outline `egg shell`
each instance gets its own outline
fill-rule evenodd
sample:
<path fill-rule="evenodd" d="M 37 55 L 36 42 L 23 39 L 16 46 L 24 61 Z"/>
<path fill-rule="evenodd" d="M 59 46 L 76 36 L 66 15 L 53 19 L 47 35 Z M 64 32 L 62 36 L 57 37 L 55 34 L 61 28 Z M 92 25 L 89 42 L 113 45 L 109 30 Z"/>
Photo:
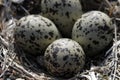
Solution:
<path fill-rule="evenodd" d="M 45 52 L 44 58 L 45 60 L 45 64 L 47 69 L 49 73 L 55 76 L 61 77 L 65 77 L 66 78 L 74 76 L 77 72 L 81 71 L 85 63 L 85 54 L 81 46 L 77 42 L 70 39 L 64 38 L 60 38 L 62 39 L 59 39 L 55 41 L 49 45 Z"/>
<path fill-rule="evenodd" d="M 42 15 L 52 20 L 57 26 L 64 38 L 65 37 L 71 37 L 71 34 L 74 23 L 80 16 L 81 18 L 82 13 L 82 9 L 81 4 L 79 0 L 42 0 L 41 5 L 41 9 Z"/>
<path fill-rule="evenodd" d="M 112 43 L 113 37 L 113 28 L 114 30 L 112 23 L 111 18 L 106 14 L 102 12 L 98 11 L 91 11 L 89 12 L 88 12 L 82 15 L 83 16 L 79 19 L 78 19 L 74 25 L 72 32 L 72 39 L 78 42 L 83 48 L 87 56 L 93 56 L 101 54 L 101 51 L 105 49 L 110 43 L 111 41 Z"/>
<path fill-rule="evenodd" d="M 54 24 L 53 22 L 46 18 L 39 15 L 29 15 L 24 17 L 23 17 L 17 22 L 17 26 L 16 26 L 14 31 L 15 43 L 19 46 L 25 51 L 31 54 L 38 55 L 43 55 L 44 52 L 48 45 L 54 41 L 55 40 L 61 38 L 61 36 L 58 30 Z"/>

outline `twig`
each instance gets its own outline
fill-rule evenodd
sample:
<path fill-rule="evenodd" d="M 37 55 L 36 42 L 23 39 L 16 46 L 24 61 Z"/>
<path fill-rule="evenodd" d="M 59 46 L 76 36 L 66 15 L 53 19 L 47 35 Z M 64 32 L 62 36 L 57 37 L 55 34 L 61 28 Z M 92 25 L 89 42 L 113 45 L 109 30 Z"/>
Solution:
<path fill-rule="evenodd" d="M 101 9 L 103 6 L 104 2 L 101 2 L 100 6 L 98 10 L 102 10 Z"/>
<path fill-rule="evenodd" d="M 26 15 L 30 15 L 30 14 L 24 7 L 20 5 L 20 7 L 28 14 Z"/>
<path fill-rule="evenodd" d="M 20 65 L 15 62 L 13 62 L 13 65 L 11 67 L 21 73 L 21 70 L 24 74 L 25 75 L 31 77 L 37 80 L 41 80 L 43 77 L 44 79 L 44 77 L 36 74 L 32 72 L 30 72 L 25 69 Z M 49 79 L 49 78 L 48 77 L 48 79 Z"/>
<path fill-rule="evenodd" d="M 24 0 L 10 0 L 14 3 L 15 3 L 19 4 L 24 2 Z"/>
<path fill-rule="evenodd" d="M 117 51 L 117 45 L 114 49 L 113 47 L 114 59 L 114 68 L 113 75 L 114 73 L 112 80 L 115 80 L 115 77 L 117 69 L 117 63 L 118 65 L 117 61 L 118 59 L 117 55 L 118 51 L 117 53 L 118 49 Z M 116 21 L 114 19 L 114 25 L 113 23 L 114 27 L 115 31 L 114 29 L 115 38 L 115 44 L 118 40 L 117 39 L 117 30 Z"/>
<path fill-rule="evenodd" d="M 111 75 L 115 76 L 117 78 L 119 79 L 118 80 L 120 80 L 120 76 L 118 76 L 114 74 Z M 118 79 L 114 79 L 115 80 L 117 80 Z M 112 80 L 113 80 L 113 79 L 112 79 Z"/>
<path fill-rule="evenodd" d="M 0 43 L 3 44 L 7 49 L 9 45 L 9 43 L 7 41 L 0 36 Z"/>
<path fill-rule="evenodd" d="M 95 72 L 89 72 L 89 74 L 91 78 L 91 80 L 97 80 L 96 75 L 95 77 Z"/>
<path fill-rule="evenodd" d="M 109 8 L 112 8 L 112 6 L 108 0 L 105 0 L 106 3 Z"/>
<path fill-rule="evenodd" d="M 12 58 L 8 65 L 7 66 L 8 61 L 3 61 L 5 62 L 4 67 L 5 65 L 5 69 L 0 76 L 1 79 L 2 75 L 3 77 L 5 73 L 9 68 L 12 64 L 16 56 L 15 54 L 13 57 L 13 60 Z M 8 58 L 3 58 L 6 60 L 8 60 Z M 9 51 L 8 50 L 8 52 L 9 52 Z M 7 54 L 6 55 L 7 57 Z"/>

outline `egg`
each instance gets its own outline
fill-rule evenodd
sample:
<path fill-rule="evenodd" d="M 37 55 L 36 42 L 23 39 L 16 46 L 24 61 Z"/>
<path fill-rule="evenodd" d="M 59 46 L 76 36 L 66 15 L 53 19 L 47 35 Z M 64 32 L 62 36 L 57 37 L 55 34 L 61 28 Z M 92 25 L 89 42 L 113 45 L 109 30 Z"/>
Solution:
<path fill-rule="evenodd" d="M 29 15 L 24 17 L 23 17 L 17 22 L 17 26 L 15 27 L 14 32 L 15 43 L 25 51 L 30 54 L 37 55 L 43 55 L 45 50 L 49 44 L 53 42 L 55 40 L 61 38 L 61 35 L 56 27 L 53 22 L 46 18 L 39 15 Z"/>
<path fill-rule="evenodd" d="M 113 37 L 113 28 L 114 30 L 112 23 L 111 18 L 106 14 L 102 12 L 98 11 L 91 11 L 89 12 L 88 12 L 82 15 L 82 17 L 75 22 L 72 32 L 72 39 L 78 42 L 83 48 L 87 56 L 93 56 L 101 54 L 101 51 L 105 49 L 110 43 L 111 41 L 112 43 Z"/>
<path fill-rule="evenodd" d="M 60 38 L 62 39 L 59 39 L 50 44 L 47 48 L 44 55 L 45 63 L 45 65 L 49 73 L 55 76 L 60 77 L 64 77 L 66 78 L 71 77 L 78 73 L 80 71 L 81 71 L 85 63 L 85 54 L 81 46 L 75 41 L 70 39 L 64 38 Z"/>
<path fill-rule="evenodd" d="M 52 20 L 56 25 L 60 31 L 64 38 L 65 37 L 70 38 L 71 36 L 72 29 L 75 22 L 80 16 L 81 18 L 82 13 L 82 9 L 81 4 L 79 0 L 42 0 L 41 3 L 41 10 L 42 14 L 40 14 Z"/>

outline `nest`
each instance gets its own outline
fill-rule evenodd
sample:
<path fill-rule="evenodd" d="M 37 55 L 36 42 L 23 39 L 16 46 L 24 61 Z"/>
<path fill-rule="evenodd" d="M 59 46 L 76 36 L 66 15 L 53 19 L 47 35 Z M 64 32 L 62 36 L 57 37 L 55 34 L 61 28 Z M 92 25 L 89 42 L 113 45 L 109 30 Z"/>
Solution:
<path fill-rule="evenodd" d="M 48 73 L 44 67 L 46 67 L 44 65 L 43 56 L 39 56 L 36 60 L 33 56 L 27 55 L 25 55 L 24 51 L 15 44 L 14 43 L 13 32 L 14 28 L 16 25 L 16 19 L 14 18 L 18 18 L 23 15 L 18 15 L 14 14 L 14 10 L 15 12 L 17 8 L 15 8 L 15 6 L 19 6 L 23 11 L 24 15 L 30 15 L 28 14 L 32 14 L 29 12 L 33 12 L 37 9 L 30 8 L 29 9 L 30 5 L 35 6 L 39 4 L 34 4 L 34 2 L 38 3 L 42 0 L 29 0 L 30 4 L 26 7 L 20 3 L 25 0 L 4 0 L 5 1 L 0 0 L 0 11 L 1 9 L 0 17 L 1 15 L 0 24 L 0 31 L 1 29 L 0 36 L 0 80 L 8 80 L 6 79 L 15 80 L 65 80 L 61 78 L 54 77 L 48 74 Z M 97 57 L 93 60 L 94 59 L 88 59 L 90 60 L 86 62 L 86 65 L 82 72 L 79 72 L 78 74 L 68 80 L 120 80 L 120 35 L 119 31 L 120 19 L 120 9 L 119 11 L 120 5 L 120 1 L 118 0 L 114 1 L 110 0 L 111 1 L 105 0 L 99 4 L 99 7 L 97 4 L 96 10 L 102 10 L 100 9 L 107 11 L 110 17 L 111 16 L 113 20 L 114 30 L 114 37 L 112 45 L 105 53 L 105 55 L 101 55 Z M 101 0 L 89 0 L 92 1 L 97 1 L 99 2 Z M 86 6 L 87 5 L 83 4 L 85 9 L 86 12 Z M 87 0 L 82 0 L 82 4 L 83 2 Z M 12 1 L 15 3 L 16 4 L 12 4 Z M 35 12 L 38 13 L 38 12 L 39 11 Z M 104 8 L 103 6 L 104 4 Z"/>

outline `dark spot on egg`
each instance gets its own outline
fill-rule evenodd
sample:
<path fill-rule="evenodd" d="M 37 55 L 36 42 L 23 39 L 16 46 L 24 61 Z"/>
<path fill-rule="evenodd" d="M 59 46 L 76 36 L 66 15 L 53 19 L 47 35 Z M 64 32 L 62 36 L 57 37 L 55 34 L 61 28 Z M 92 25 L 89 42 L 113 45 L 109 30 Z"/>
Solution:
<path fill-rule="evenodd" d="M 69 57 L 69 55 L 67 55 L 63 57 L 63 61 L 66 61 Z"/>
<path fill-rule="evenodd" d="M 44 34 L 40 31 L 42 30 L 36 30 L 37 33 L 41 35 L 42 35 Z"/>
<path fill-rule="evenodd" d="M 77 61 L 76 59 L 76 65 L 80 66 L 81 64 L 78 59 Z"/>
<path fill-rule="evenodd" d="M 42 24 L 38 24 L 39 28 L 41 25 Z"/>
<path fill-rule="evenodd" d="M 104 35 L 99 38 L 104 39 L 106 38 L 106 37 Z"/>
<path fill-rule="evenodd" d="M 30 38 L 33 42 L 35 40 L 35 36 L 30 36 Z"/>
<path fill-rule="evenodd" d="M 24 32 L 25 34 L 25 30 L 21 31 L 20 32 L 21 39 L 22 38 L 26 37 L 25 36 Z"/>
<path fill-rule="evenodd" d="M 102 26 L 98 26 L 98 29 L 105 31 L 109 30 L 109 27 L 106 25 Z"/>
<path fill-rule="evenodd" d="M 48 35 L 45 35 L 44 38 L 47 39 L 48 39 Z"/>
<path fill-rule="evenodd" d="M 49 32 L 49 34 L 52 38 L 54 35 L 54 33 L 53 32 Z"/>
<path fill-rule="evenodd" d="M 78 29 L 81 30 L 82 30 L 82 27 L 80 25 Z"/>
<path fill-rule="evenodd" d="M 98 26 L 99 24 L 100 23 L 95 23 L 95 26 Z"/>
<path fill-rule="evenodd" d="M 55 15 L 58 11 L 59 10 L 55 10 L 51 8 L 49 9 L 51 13 L 52 12 L 53 15 Z"/>
<path fill-rule="evenodd" d="M 80 35 L 75 36 L 78 38 L 79 36 Z"/>
<path fill-rule="evenodd" d="M 49 53 L 49 50 L 46 50 L 46 53 Z"/>
<path fill-rule="evenodd" d="M 71 20 L 74 22 L 77 20 L 73 19 Z"/>
<path fill-rule="evenodd" d="M 45 60 L 49 61 L 50 57 L 50 55 L 45 55 Z"/>
<path fill-rule="evenodd" d="M 112 29 L 108 31 L 107 34 L 109 34 L 113 33 L 113 29 Z"/>
<path fill-rule="evenodd" d="M 90 33 L 90 31 L 86 31 L 85 34 L 86 35 Z"/>
<path fill-rule="evenodd" d="M 55 2 L 54 6 L 57 8 L 62 5 L 60 4 L 62 3 Z"/>
<path fill-rule="evenodd" d="M 57 52 L 53 52 L 53 57 L 56 61 L 57 59 Z"/>
<path fill-rule="evenodd" d="M 96 45 L 100 44 L 99 43 L 99 41 L 93 40 L 92 42 Z"/>
<path fill-rule="evenodd" d="M 88 44 L 87 47 L 88 50 L 91 50 L 92 48 L 90 44 Z"/>
<path fill-rule="evenodd" d="M 79 52 L 80 52 L 80 49 L 79 48 L 75 49 Z"/>
<path fill-rule="evenodd" d="M 92 27 L 94 25 L 90 24 L 89 27 Z"/>
<path fill-rule="evenodd" d="M 79 23 L 76 24 L 76 25 L 78 29 L 81 25 L 82 21 L 80 19 Z"/>
<path fill-rule="evenodd" d="M 50 23 L 46 25 L 49 27 L 53 25 Z"/>
<path fill-rule="evenodd" d="M 67 17 L 68 19 L 70 17 L 69 12 L 66 12 L 65 14 Z"/>
<path fill-rule="evenodd" d="M 58 36 L 56 36 L 55 39 L 58 39 Z"/>
<path fill-rule="evenodd" d="M 52 63 L 55 68 L 56 66 L 56 68 L 60 66 L 57 62 L 53 61 Z"/>
<path fill-rule="evenodd" d="M 70 7 L 71 7 L 71 4 L 68 3 L 67 5 Z"/>
<path fill-rule="evenodd" d="M 92 38 L 89 38 L 89 40 L 92 40 Z"/>
<path fill-rule="evenodd" d="M 49 40 L 52 40 L 52 38 L 49 38 Z"/>
<path fill-rule="evenodd" d="M 21 28 L 25 28 L 25 25 L 22 25 Z"/>
<path fill-rule="evenodd" d="M 55 55 L 59 52 L 59 48 L 57 47 L 55 47 L 53 51 L 53 55 Z"/>

